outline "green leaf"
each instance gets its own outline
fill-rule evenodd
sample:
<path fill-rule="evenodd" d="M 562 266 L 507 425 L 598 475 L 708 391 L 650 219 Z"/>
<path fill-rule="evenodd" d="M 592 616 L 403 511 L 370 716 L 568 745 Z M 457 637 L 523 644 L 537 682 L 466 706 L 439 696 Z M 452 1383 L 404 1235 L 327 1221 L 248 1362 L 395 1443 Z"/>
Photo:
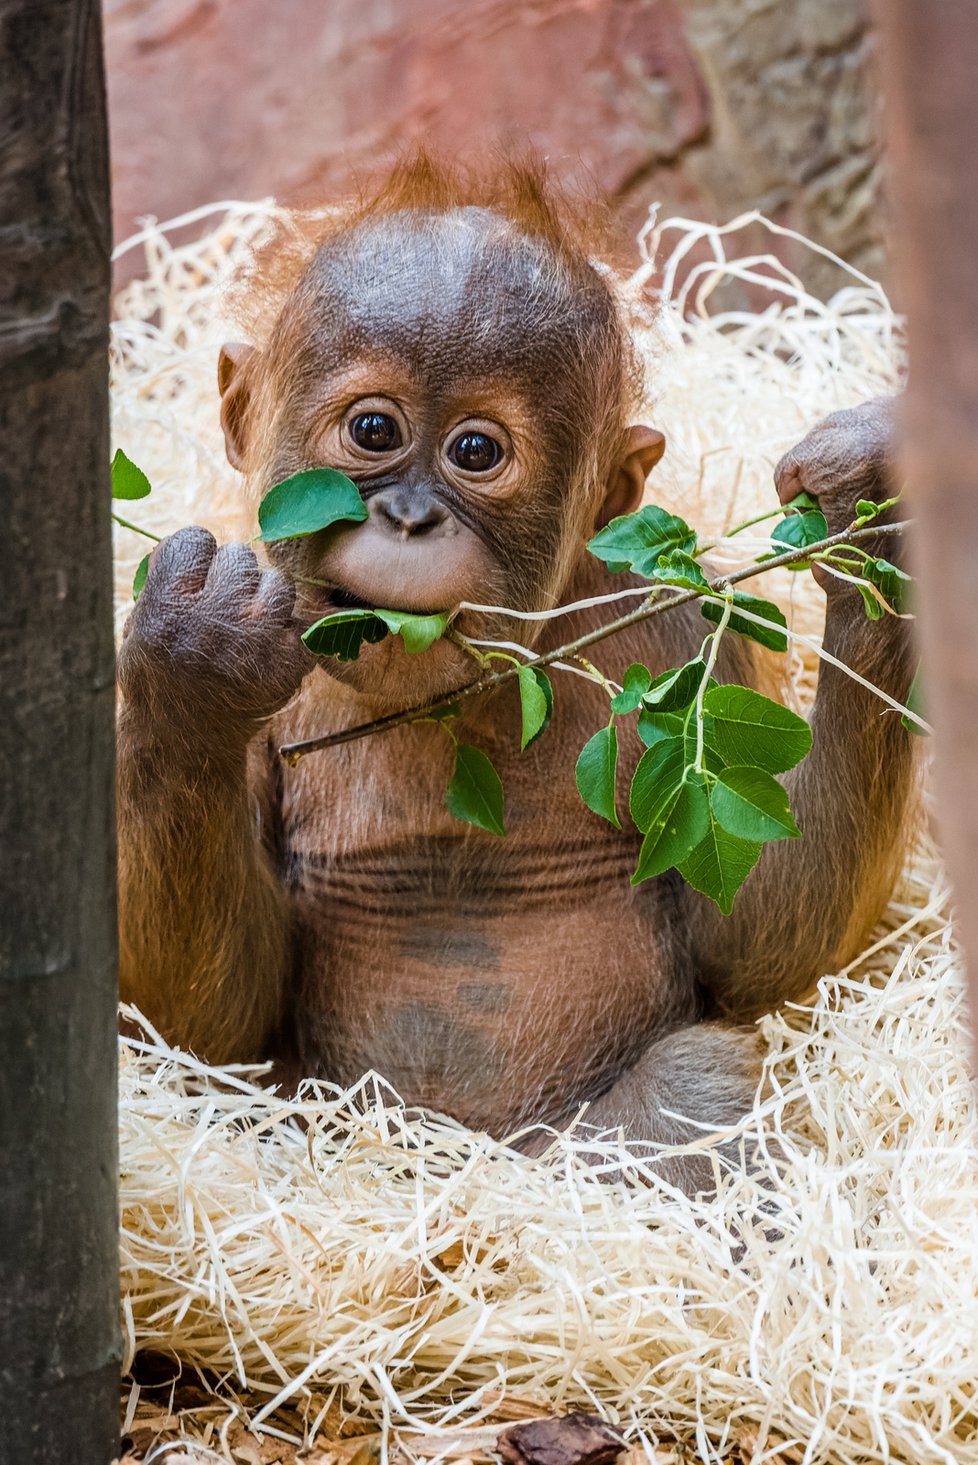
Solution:
<path fill-rule="evenodd" d="M 705 836 L 677 866 L 681 875 L 692 886 L 713 900 L 725 914 L 730 914 L 736 894 L 760 856 L 763 844 L 743 840 L 730 834 L 719 825 L 711 808 L 708 815 L 708 826 Z"/>
<path fill-rule="evenodd" d="M 611 700 L 611 711 L 620 714 L 635 712 L 642 703 L 642 698 L 652 685 L 651 673 L 646 666 L 633 662 L 626 671 L 623 680 L 623 691 Z"/>
<path fill-rule="evenodd" d="M 658 581 L 686 589 L 710 589 L 709 582 L 699 565 L 689 554 L 679 550 L 673 550 L 660 556 L 651 577 Z"/>
<path fill-rule="evenodd" d="M 368 510 L 355 483 L 343 474 L 331 469 L 317 468 L 298 473 L 273 486 L 263 498 L 257 512 L 261 532 L 258 538 L 264 542 L 277 542 L 315 533 L 339 521 L 361 522 L 368 518 Z"/>
<path fill-rule="evenodd" d="M 120 449 L 116 450 L 111 465 L 111 494 L 113 499 L 135 500 L 144 498 L 150 494 L 151 486 L 147 475 Z"/>
<path fill-rule="evenodd" d="M 880 590 L 888 604 L 899 614 L 909 613 L 912 578 L 897 566 L 882 558 L 867 561 L 862 568 L 862 576 L 876 586 Z"/>
<path fill-rule="evenodd" d="M 864 585 L 860 584 L 856 586 L 862 599 L 866 618 L 871 621 L 877 621 L 884 618 L 887 612 L 873 592 Z"/>
<path fill-rule="evenodd" d="M 920 683 L 921 675 L 919 666 L 913 679 L 905 704 L 911 711 L 922 717 L 926 716 L 923 706 L 921 687 Z M 907 731 L 917 736 L 924 737 L 930 736 L 927 731 L 905 715 L 901 713 L 901 723 Z"/>
<path fill-rule="evenodd" d="M 873 521 L 888 509 L 900 502 L 901 495 L 897 495 L 878 503 L 862 499 L 857 501 L 855 525 L 860 527 Z"/>
<path fill-rule="evenodd" d="M 551 681 L 541 669 L 534 667 L 520 666 L 518 680 L 521 708 L 521 751 L 525 749 L 539 737 L 550 724 L 553 708 L 553 691 Z"/>
<path fill-rule="evenodd" d="M 647 835 L 659 807 L 671 798 L 677 797 L 687 770 L 687 755 L 684 737 L 665 739 L 642 754 L 635 770 L 628 799 L 628 809 L 637 829 Z"/>
<path fill-rule="evenodd" d="M 685 779 L 673 796 L 663 802 L 651 820 L 642 844 L 636 869 L 631 878 L 631 884 L 635 885 L 678 865 L 685 860 L 706 834 L 709 822 L 709 805 L 703 782 L 694 776 Z"/>
<path fill-rule="evenodd" d="M 770 774 L 757 768 L 741 766 L 727 768 L 720 773 L 711 787 L 709 796 L 711 807 L 717 821 L 726 832 L 744 840 L 761 842 L 799 836 L 800 832 L 791 812 L 786 791 Z"/>
<path fill-rule="evenodd" d="M 686 774 L 687 762 L 685 738 L 680 737 L 659 742 L 643 754 L 634 772 L 629 795 L 629 811 L 636 826 L 644 835 L 652 825 L 661 806 L 678 796 Z"/>
<path fill-rule="evenodd" d="M 704 697 L 704 709 L 709 717 L 706 733 L 709 743 L 729 765 L 755 767 L 771 773 L 783 772 L 793 767 L 805 757 L 812 745 L 812 732 L 808 723 L 791 710 L 751 689 L 737 684 L 727 684 L 709 688 Z"/>
<path fill-rule="evenodd" d="M 682 715 L 675 713 L 661 713 L 644 706 L 640 713 L 637 725 L 637 731 L 642 742 L 648 747 L 652 747 L 662 740 L 683 736 L 685 719 Z"/>
<path fill-rule="evenodd" d="M 576 770 L 576 781 L 578 790 L 585 804 L 594 812 L 607 819 L 617 828 L 621 827 L 616 808 L 617 735 L 613 720 L 606 727 L 599 730 L 585 745 L 577 761 Z"/>
<path fill-rule="evenodd" d="M 696 548 L 696 533 L 686 522 L 655 505 L 646 505 L 635 513 L 614 519 L 588 542 L 588 550 L 614 572 L 630 567 L 637 574 L 652 577 L 657 567 L 659 557 L 675 549 L 688 553 Z"/>
<path fill-rule="evenodd" d="M 678 738 L 684 742 L 686 765 L 693 764 L 696 756 L 696 722 L 694 717 L 679 713 L 663 714 L 644 708 L 639 715 L 637 730 L 642 741 L 649 748 L 654 747 L 663 741 Z M 724 767 L 724 759 L 711 747 L 710 736 L 712 720 L 707 713 L 704 717 L 704 732 L 703 765 L 708 771 L 716 772 Z"/>
<path fill-rule="evenodd" d="M 788 510 L 816 510 L 820 507 L 818 499 L 813 495 L 805 491 L 801 491 L 783 507 Z"/>
<path fill-rule="evenodd" d="M 150 555 L 149 553 L 140 560 L 135 572 L 132 587 L 132 597 L 134 601 L 137 600 L 144 586 L 147 576 L 149 567 Z"/>
<path fill-rule="evenodd" d="M 670 712 L 687 706 L 695 697 L 705 673 L 705 664 L 701 658 L 695 658 L 683 666 L 663 673 L 653 681 L 643 698 L 644 705 L 659 712 Z"/>
<path fill-rule="evenodd" d="M 771 534 L 772 541 L 776 544 L 788 547 L 805 548 L 828 537 L 828 527 L 824 514 L 817 508 L 791 513 L 776 525 Z"/>
<path fill-rule="evenodd" d="M 731 630 L 772 650 L 785 651 L 788 645 L 787 636 L 780 631 L 753 623 L 737 615 L 735 610 L 728 623 Z M 735 589 L 733 599 L 734 605 L 774 622 L 779 626 L 786 627 L 787 623 L 781 610 L 772 603 Z M 712 603 L 701 602 L 702 615 L 713 624 L 718 624 L 722 615 L 722 608 Z"/>
<path fill-rule="evenodd" d="M 374 613 L 387 627 L 392 633 L 401 635 L 405 650 L 409 654 L 418 654 L 426 650 L 444 634 L 449 622 L 449 613 L 425 614 L 414 614 L 377 608 Z"/>
<path fill-rule="evenodd" d="M 496 770 L 487 755 L 474 746 L 458 742 L 453 774 L 445 794 L 445 802 L 451 813 L 459 820 L 498 835 L 505 835 L 504 818 L 504 797 L 502 783 Z"/>
<path fill-rule="evenodd" d="M 313 653 L 323 656 L 330 656 L 340 661 L 349 662 L 356 660 L 365 641 L 371 644 L 379 643 L 388 633 L 388 627 L 374 612 L 366 609 L 352 609 L 334 613 L 316 622 L 303 633 L 302 640 Z"/>

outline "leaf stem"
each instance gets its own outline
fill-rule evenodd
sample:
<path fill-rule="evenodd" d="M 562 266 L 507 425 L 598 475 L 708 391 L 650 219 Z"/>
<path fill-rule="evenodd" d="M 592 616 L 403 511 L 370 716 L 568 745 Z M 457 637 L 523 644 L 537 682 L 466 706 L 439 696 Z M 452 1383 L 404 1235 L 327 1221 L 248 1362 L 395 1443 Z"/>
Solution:
<path fill-rule="evenodd" d="M 618 693 L 616 689 L 604 675 L 585 657 L 579 655 L 574 658 L 590 675 L 592 679 L 604 689 L 611 699 Z"/>
<path fill-rule="evenodd" d="M 739 523 L 730 529 L 719 539 L 698 548 L 697 556 L 703 552 L 707 552 L 726 539 L 732 538 L 749 528 L 778 516 L 784 517 L 790 511 L 786 505 L 779 505 L 774 508 Z"/>
<path fill-rule="evenodd" d="M 881 700 L 891 709 L 907 717 L 928 734 L 934 733 L 931 725 L 909 707 L 896 699 L 827 651 L 817 639 L 794 631 L 742 607 L 738 607 L 737 616 L 753 623 L 778 632 L 791 640 L 815 652 L 819 658 L 831 665 Z M 718 603 L 718 597 L 710 596 L 714 604 Z"/>
<path fill-rule="evenodd" d="M 726 598 L 730 586 L 776 568 L 807 562 L 826 550 L 880 535 L 895 534 L 907 529 L 907 520 L 896 524 L 849 528 L 809 546 L 800 554 L 798 548 L 791 548 L 782 554 L 717 578 L 706 587 L 680 591 L 667 600 L 658 597 L 675 587 L 651 585 L 649 595 L 639 608 L 562 646 L 534 658 L 523 665 L 543 667 L 556 661 L 577 658 L 578 653 L 608 637 L 651 619 L 659 614 L 707 596 Z M 339 731 L 283 745 L 279 749 L 280 755 L 293 767 L 309 753 L 353 741 L 418 720 L 433 711 L 492 690 L 517 676 L 520 668 L 515 666 L 480 678 L 441 697 L 432 703 L 422 704 Z"/>
<path fill-rule="evenodd" d="M 722 637 L 729 623 L 733 607 L 733 593 L 730 589 L 725 597 L 723 610 L 715 632 L 711 636 L 711 646 L 704 673 L 697 691 L 695 705 L 696 727 L 696 750 L 694 767 L 697 774 L 703 774 L 704 737 L 704 699 L 716 662 Z"/>
<path fill-rule="evenodd" d="M 457 631 L 450 623 L 444 634 L 444 638 L 456 645 L 479 663 L 484 668 L 488 668 L 490 661 L 490 655 L 483 652 L 475 645 Z"/>
<path fill-rule="evenodd" d="M 111 518 L 121 526 L 139 534 L 157 543 L 161 543 L 161 537 L 135 524 L 112 511 Z"/>

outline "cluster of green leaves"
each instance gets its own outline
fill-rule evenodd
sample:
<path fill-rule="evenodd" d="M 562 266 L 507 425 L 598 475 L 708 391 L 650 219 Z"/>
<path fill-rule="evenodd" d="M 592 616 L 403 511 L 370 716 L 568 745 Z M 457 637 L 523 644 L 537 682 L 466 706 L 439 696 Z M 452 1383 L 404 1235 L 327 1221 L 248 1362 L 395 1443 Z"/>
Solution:
<path fill-rule="evenodd" d="M 702 652 L 698 658 L 653 678 L 648 668 L 637 663 L 627 670 L 622 692 L 611 700 L 611 721 L 585 744 L 577 764 L 577 787 L 590 808 L 619 827 L 617 804 L 618 739 L 615 722 L 620 715 L 638 712 L 637 732 L 646 746 L 630 784 L 629 813 L 644 837 L 633 884 L 674 869 L 729 914 L 737 891 L 757 861 L 766 842 L 800 835 L 784 788 L 774 775 L 791 770 L 812 745 L 809 724 L 785 707 L 741 685 L 719 685 L 710 677 Z M 654 505 L 613 521 L 592 540 L 589 549 L 614 572 L 628 570 L 654 582 L 707 592 L 710 586 L 700 566 L 696 532 L 683 520 Z M 817 556 L 855 580 L 870 619 L 907 611 L 910 579 L 900 568 L 852 544 Z M 715 599 L 701 602 L 701 613 L 710 621 L 777 651 L 787 648 L 786 621 L 774 604 L 735 589 L 725 594 L 726 607 Z M 772 559 L 794 548 L 803 553 L 787 567 L 800 572 L 812 564 L 803 552 L 829 538 L 828 525 L 816 499 L 802 492 L 772 531 Z M 897 500 L 881 504 L 859 501 L 857 525 L 869 524 Z M 765 626 L 748 619 L 737 610 L 764 618 Z"/>
<path fill-rule="evenodd" d="M 852 578 L 862 598 L 867 619 L 879 620 L 891 610 L 900 616 L 910 611 L 911 576 L 884 558 L 874 556 L 858 545 L 846 544 L 818 556 L 821 562 L 837 568 Z M 776 554 L 790 547 L 807 548 L 829 536 L 826 521 L 815 500 L 803 493 L 793 500 L 787 518 L 771 532 Z M 894 498 L 878 504 L 868 500 L 857 501 L 855 525 L 860 528 L 870 524 L 899 501 Z M 787 567 L 792 570 L 805 570 L 810 562 L 804 559 Z"/>
<path fill-rule="evenodd" d="M 719 684 L 712 675 L 721 636 L 728 630 L 778 652 L 787 649 L 786 621 L 776 604 L 730 586 L 714 590 L 698 561 L 703 552 L 691 525 L 660 507 L 650 504 L 605 526 L 591 541 L 588 549 L 614 573 L 628 571 L 649 581 L 651 594 L 658 586 L 700 592 L 700 612 L 713 626 L 695 659 L 656 675 L 640 662 L 629 667 L 620 692 L 609 686 L 610 721 L 587 741 L 576 763 L 576 784 L 586 806 L 618 827 L 619 720 L 630 717 L 644 749 L 631 780 L 627 809 L 642 839 L 633 885 L 673 869 L 727 913 L 767 842 L 800 836 L 785 790 L 777 778 L 803 760 L 812 742 L 808 724 L 789 709 L 740 684 Z M 338 523 L 365 521 L 369 511 L 355 483 L 332 469 L 312 469 L 275 484 L 259 506 L 260 541 L 274 543 L 318 533 Z M 408 655 L 423 654 L 450 629 L 451 611 L 414 614 L 377 607 L 338 610 L 317 620 L 302 637 L 314 654 L 344 662 L 356 661 L 365 645 L 398 635 Z M 460 741 L 450 726 L 456 704 L 418 716 L 441 723 L 454 745 L 455 761 L 444 802 L 457 819 L 498 835 L 505 834 L 504 793 L 499 775 L 485 751 Z M 898 567 L 849 544 L 817 556 L 857 581 L 869 618 L 906 611 L 909 577 Z M 499 650 L 480 655 L 485 666 L 497 657 L 515 664 L 520 703 L 520 748 L 524 751 L 546 732 L 553 716 L 554 692 L 547 673 Z M 804 552 L 828 538 L 827 522 L 816 501 L 801 493 L 772 532 L 772 557 L 797 548 L 793 571 L 810 567 Z M 111 465 L 114 498 L 141 499 L 151 491 L 147 477 L 119 450 Z M 857 524 L 868 524 L 891 505 L 859 502 Z M 145 579 L 148 556 L 136 571 L 135 596 Z"/>
<path fill-rule="evenodd" d="M 638 712 L 637 731 L 646 747 L 632 777 L 628 803 L 631 818 L 643 837 L 633 885 L 676 867 L 684 878 L 729 913 L 735 894 L 757 861 L 765 842 L 799 836 L 784 788 L 773 775 L 797 765 L 811 747 L 809 724 L 790 710 L 752 690 L 736 684 L 720 685 L 710 676 L 702 656 L 654 679 L 646 666 L 633 664 L 626 673 L 623 691 L 611 701 L 612 719 L 587 742 L 576 764 L 577 787 L 589 808 L 619 827 L 617 717 Z"/>
<path fill-rule="evenodd" d="M 685 521 L 655 505 L 647 505 L 635 513 L 614 519 L 589 542 L 589 550 L 614 573 L 628 570 L 657 584 L 706 592 L 711 587 L 696 557 L 699 552 L 696 532 Z M 786 626 L 785 617 L 775 604 L 743 591 L 734 589 L 731 629 L 774 650 L 787 649 L 787 636 L 777 628 Z M 723 609 L 712 601 L 701 601 L 702 616 L 714 623 L 719 621 Z M 750 612 L 774 624 L 762 626 L 737 614 L 738 610 Z"/>

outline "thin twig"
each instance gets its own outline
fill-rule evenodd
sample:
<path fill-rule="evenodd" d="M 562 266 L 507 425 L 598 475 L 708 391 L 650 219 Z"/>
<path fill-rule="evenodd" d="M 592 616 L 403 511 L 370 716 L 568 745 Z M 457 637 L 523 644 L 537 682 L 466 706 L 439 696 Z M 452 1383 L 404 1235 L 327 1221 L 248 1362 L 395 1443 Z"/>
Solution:
<path fill-rule="evenodd" d="M 721 641 L 731 618 L 733 607 L 733 593 L 729 593 L 724 599 L 721 617 L 715 631 L 711 637 L 711 645 L 709 654 L 696 696 L 696 738 L 695 769 L 698 774 L 703 774 L 704 740 L 704 700 L 718 656 Z"/>
<path fill-rule="evenodd" d="M 126 528 L 151 540 L 158 543 L 162 542 L 160 536 L 144 528 L 135 524 L 116 513 L 112 510 L 111 518 L 122 527 Z"/>
<path fill-rule="evenodd" d="M 664 612 L 708 595 L 723 595 L 727 587 L 757 575 L 786 565 L 801 564 L 836 546 L 900 532 L 908 526 L 908 520 L 895 524 L 848 528 L 802 549 L 792 548 L 781 554 L 719 577 L 707 587 L 682 590 L 665 600 L 654 598 L 674 586 L 650 585 L 650 598 L 637 609 L 562 646 L 534 658 L 523 665 L 539 667 L 575 657 L 589 646 Z M 512 666 L 502 671 L 483 676 L 430 703 L 419 705 L 339 731 L 280 746 L 279 753 L 292 766 L 309 753 L 353 741 L 421 719 L 468 698 L 488 692 L 517 677 L 520 667 Z"/>
<path fill-rule="evenodd" d="M 818 640 L 782 626 L 749 610 L 738 608 L 736 613 L 746 621 L 786 635 L 791 641 L 815 651 L 819 658 L 831 665 L 886 704 L 892 710 L 909 719 L 926 734 L 933 734 L 933 727 L 910 708 L 891 696 L 882 689 L 826 650 Z M 721 600 L 710 597 L 712 603 L 723 605 Z M 890 611 L 898 619 L 913 619 L 907 616 L 898 616 Z"/>

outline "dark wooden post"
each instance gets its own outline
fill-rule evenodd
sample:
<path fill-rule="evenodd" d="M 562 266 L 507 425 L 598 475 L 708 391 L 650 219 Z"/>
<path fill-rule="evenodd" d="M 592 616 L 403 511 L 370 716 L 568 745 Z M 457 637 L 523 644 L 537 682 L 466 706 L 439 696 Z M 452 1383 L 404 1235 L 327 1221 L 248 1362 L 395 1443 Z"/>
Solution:
<path fill-rule="evenodd" d="M 877 0 L 876 13 L 880 30 L 899 286 L 909 325 L 910 379 L 904 409 L 906 488 L 917 521 L 913 541 L 927 709 L 934 726 L 939 821 L 956 895 L 958 923 L 969 967 L 974 1013 L 978 1019 L 978 229 L 978 13 L 972 1 Z"/>
<path fill-rule="evenodd" d="M 0 1455 L 5 1465 L 103 1465 L 118 1455 L 118 1323 L 113 756 L 113 675 L 107 366 L 109 279 L 109 189 L 100 10 L 96 0 L 0 0 L 0 762 Z"/>

